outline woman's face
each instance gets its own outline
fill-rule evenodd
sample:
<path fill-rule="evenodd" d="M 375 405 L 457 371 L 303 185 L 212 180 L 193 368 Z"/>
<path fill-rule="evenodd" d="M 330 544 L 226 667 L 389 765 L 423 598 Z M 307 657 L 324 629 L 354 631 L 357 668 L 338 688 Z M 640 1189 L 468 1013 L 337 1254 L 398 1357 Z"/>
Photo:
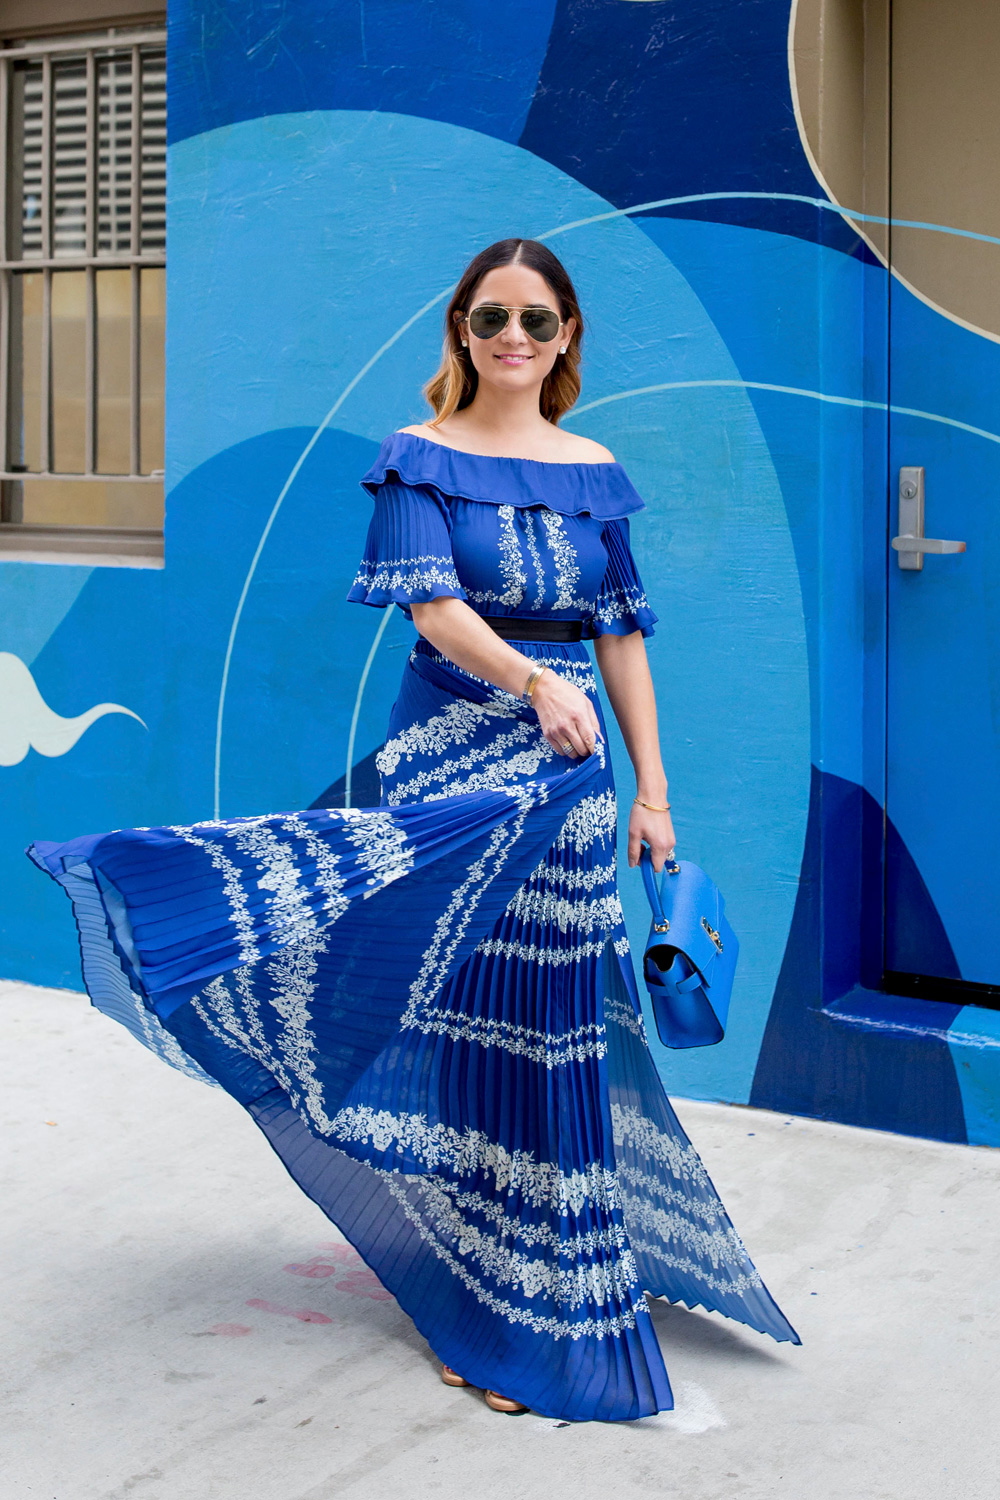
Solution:
<path fill-rule="evenodd" d="M 501 333 L 484 340 L 471 333 L 467 321 L 459 325 L 460 338 L 467 341 L 473 365 L 481 382 L 507 392 L 538 388 L 560 357 L 559 349 L 568 347 L 576 327 L 575 320 L 570 319 L 562 325 L 557 336 L 549 342 L 534 341 L 522 329 L 519 317 L 515 313 Z M 472 309 L 485 303 L 493 303 L 508 307 L 547 307 L 562 317 L 558 300 L 543 275 L 522 265 L 511 265 L 490 271 L 478 283 L 469 306 L 463 310 L 468 315 Z"/>

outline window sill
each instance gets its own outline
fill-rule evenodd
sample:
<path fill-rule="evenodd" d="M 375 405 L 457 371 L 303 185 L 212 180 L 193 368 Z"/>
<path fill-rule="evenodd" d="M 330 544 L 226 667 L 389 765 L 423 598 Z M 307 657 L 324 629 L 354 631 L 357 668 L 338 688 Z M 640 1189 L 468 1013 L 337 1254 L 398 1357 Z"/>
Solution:
<path fill-rule="evenodd" d="M 5 523 L 0 525 L 0 562 L 17 562 L 95 567 L 164 568 L 164 543 L 161 531 L 92 527 L 58 527 Z"/>

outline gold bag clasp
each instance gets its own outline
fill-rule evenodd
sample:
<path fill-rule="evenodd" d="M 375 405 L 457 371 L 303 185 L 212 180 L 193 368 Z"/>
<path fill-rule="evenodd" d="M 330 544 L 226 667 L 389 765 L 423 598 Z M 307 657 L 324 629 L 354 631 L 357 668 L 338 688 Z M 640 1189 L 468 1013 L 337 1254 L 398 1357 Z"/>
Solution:
<path fill-rule="evenodd" d="M 706 918 L 702 916 L 701 921 L 701 925 L 711 939 L 719 954 L 723 952 L 724 946 L 718 932 L 711 926 Z"/>

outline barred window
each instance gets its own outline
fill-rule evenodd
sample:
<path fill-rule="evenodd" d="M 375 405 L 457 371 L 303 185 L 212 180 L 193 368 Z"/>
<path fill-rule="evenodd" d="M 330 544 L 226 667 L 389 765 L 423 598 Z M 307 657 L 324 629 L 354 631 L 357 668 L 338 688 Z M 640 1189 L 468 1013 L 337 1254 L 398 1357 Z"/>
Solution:
<path fill-rule="evenodd" d="M 3 249 L 0 289 L 0 485 L 0 553 L 93 553 L 154 562 L 162 556 L 166 122 L 165 31 L 139 27 L 68 37 L 12 42 L 0 52 L 0 166 L 5 178 L 0 196 L 0 239 Z"/>

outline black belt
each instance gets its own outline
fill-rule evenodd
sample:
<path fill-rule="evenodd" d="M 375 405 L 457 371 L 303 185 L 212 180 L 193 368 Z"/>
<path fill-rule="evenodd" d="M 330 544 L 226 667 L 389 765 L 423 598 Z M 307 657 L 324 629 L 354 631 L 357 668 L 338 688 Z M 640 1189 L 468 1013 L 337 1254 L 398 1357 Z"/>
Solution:
<path fill-rule="evenodd" d="M 485 622 L 503 639 L 516 641 L 564 643 L 579 642 L 583 637 L 583 626 L 580 620 L 558 620 L 510 616 L 482 616 Z"/>

